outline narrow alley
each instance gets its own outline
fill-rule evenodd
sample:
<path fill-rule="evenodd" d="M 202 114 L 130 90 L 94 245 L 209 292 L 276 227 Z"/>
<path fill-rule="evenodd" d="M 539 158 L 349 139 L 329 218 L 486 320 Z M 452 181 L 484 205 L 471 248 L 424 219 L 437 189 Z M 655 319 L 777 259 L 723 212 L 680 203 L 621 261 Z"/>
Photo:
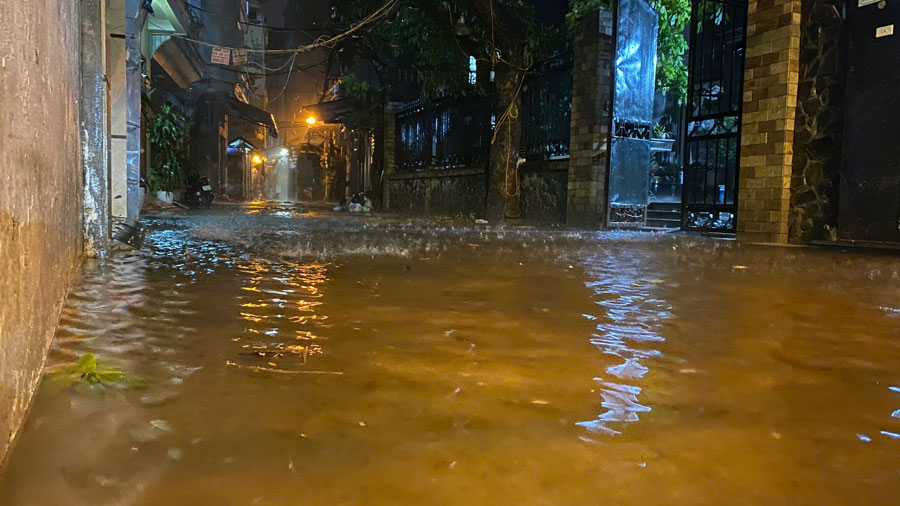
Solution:
<path fill-rule="evenodd" d="M 900 307 L 895 296 L 900 267 L 894 258 L 800 249 L 778 249 L 710 239 L 621 232 L 584 233 L 486 229 L 450 223 L 434 227 L 410 220 L 338 218 L 298 212 L 294 206 L 230 208 L 215 214 L 148 218 L 146 249 L 86 264 L 65 305 L 43 385 L 0 485 L 4 505 L 71 504 L 592 504 L 601 493 L 612 504 L 880 504 L 895 493 L 900 401 Z M 101 393 L 57 388 L 53 372 L 87 353 L 95 353 L 104 367 L 140 376 L 147 386 Z"/>
<path fill-rule="evenodd" d="M 900 189 L 900 0 L 47 0 L 27 2 L 0 1 L 0 353 L 0 506 L 572 506 L 792 506 L 895 505 L 900 497 Z"/>

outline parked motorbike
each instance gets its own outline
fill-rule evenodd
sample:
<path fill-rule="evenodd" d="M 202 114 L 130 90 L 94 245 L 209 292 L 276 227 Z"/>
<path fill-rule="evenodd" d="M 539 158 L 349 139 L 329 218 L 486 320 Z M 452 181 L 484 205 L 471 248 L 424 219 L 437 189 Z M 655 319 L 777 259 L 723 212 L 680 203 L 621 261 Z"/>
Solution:
<path fill-rule="evenodd" d="M 188 185 L 185 198 L 186 204 L 191 208 L 201 208 L 210 209 L 215 196 L 211 186 L 207 177 L 200 177 L 192 183 Z"/>

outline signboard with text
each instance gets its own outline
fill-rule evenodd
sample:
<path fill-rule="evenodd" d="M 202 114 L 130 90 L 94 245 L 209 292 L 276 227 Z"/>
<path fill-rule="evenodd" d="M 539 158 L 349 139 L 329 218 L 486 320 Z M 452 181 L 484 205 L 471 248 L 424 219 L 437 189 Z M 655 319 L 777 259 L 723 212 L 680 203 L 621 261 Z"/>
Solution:
<path fill-rule="evenodd" d="M 236 66 L 240 66 L 247 65 L 248 59 L 248 51 L 245 49 L 235 49 L 232 54 L 232 65 Z"/>
<path fill-rule="evenodd" d="M 226 48 L 218 47 L 213 47 L 211 59 L 211 63 L 217 64 L 228 65 L 230 62 L 230 58 L 231 54 L 230 49 Z"/>

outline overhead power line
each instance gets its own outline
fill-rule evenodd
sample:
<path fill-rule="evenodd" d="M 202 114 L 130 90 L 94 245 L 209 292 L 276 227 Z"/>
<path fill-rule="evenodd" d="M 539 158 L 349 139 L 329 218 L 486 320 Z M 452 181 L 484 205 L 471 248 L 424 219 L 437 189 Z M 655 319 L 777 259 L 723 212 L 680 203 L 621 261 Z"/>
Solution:
<path fill-rule="evenodd" d="M 253 53 L 278 54 L 297 54 L 312 51 L 320 48 L 331 47 L 339 41 L 346 38 L 368 25 L 383 19 L 397 4 L 399 0 L 390 0 L 366 18 L 350 27 L 350 28 L 339 34 L 331 37 L 323 36 L 319 37 L 314 43 L 291 49 L 252 49 L 231 47 L 219 44 L 215 44 L 182 36 L 174 36 L 184 40 L 210 47 L 217 47 L 234 50 L 244 50 Z"/>
<path fill-rule="evenodd" d="M 226 66 L 217 66 L 216 69 L 250 76 L 261 77 L 269 77 L 285 75 L 304 70 L 306 70 L 324 65 L 328 59 L 324 59 L 319 61 L 301 66 L 294 66 L 292 70 L 276 72 L 252 72 Z M 288 58 L 289 63 L 293 58 Z"/>

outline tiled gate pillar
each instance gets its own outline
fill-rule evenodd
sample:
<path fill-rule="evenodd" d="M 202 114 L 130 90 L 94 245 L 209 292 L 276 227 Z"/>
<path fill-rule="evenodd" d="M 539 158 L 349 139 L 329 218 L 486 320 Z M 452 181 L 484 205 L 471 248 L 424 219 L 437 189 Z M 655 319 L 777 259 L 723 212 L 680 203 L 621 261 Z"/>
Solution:
<path fill-rule="evenodd" d="M 592 227 L 605 225 L 607 202 L 607 184 L 609 123 L 612 76 L 612 36 L 613 20 L 611 11 L 603 10 L 585 14 L 577 23 L 575 36 L 570 153 L 567 193 L 567 224 L 574 226 Z"/>
<path fill-rule="evenodd" d="M 793 149 L 793 137 L 798 85 L 801 5 L 801 0 L 750 0 L 748 10 L 740 168 L 737 234 L 739 240 L 773 243 L 787 243 Z"/>

